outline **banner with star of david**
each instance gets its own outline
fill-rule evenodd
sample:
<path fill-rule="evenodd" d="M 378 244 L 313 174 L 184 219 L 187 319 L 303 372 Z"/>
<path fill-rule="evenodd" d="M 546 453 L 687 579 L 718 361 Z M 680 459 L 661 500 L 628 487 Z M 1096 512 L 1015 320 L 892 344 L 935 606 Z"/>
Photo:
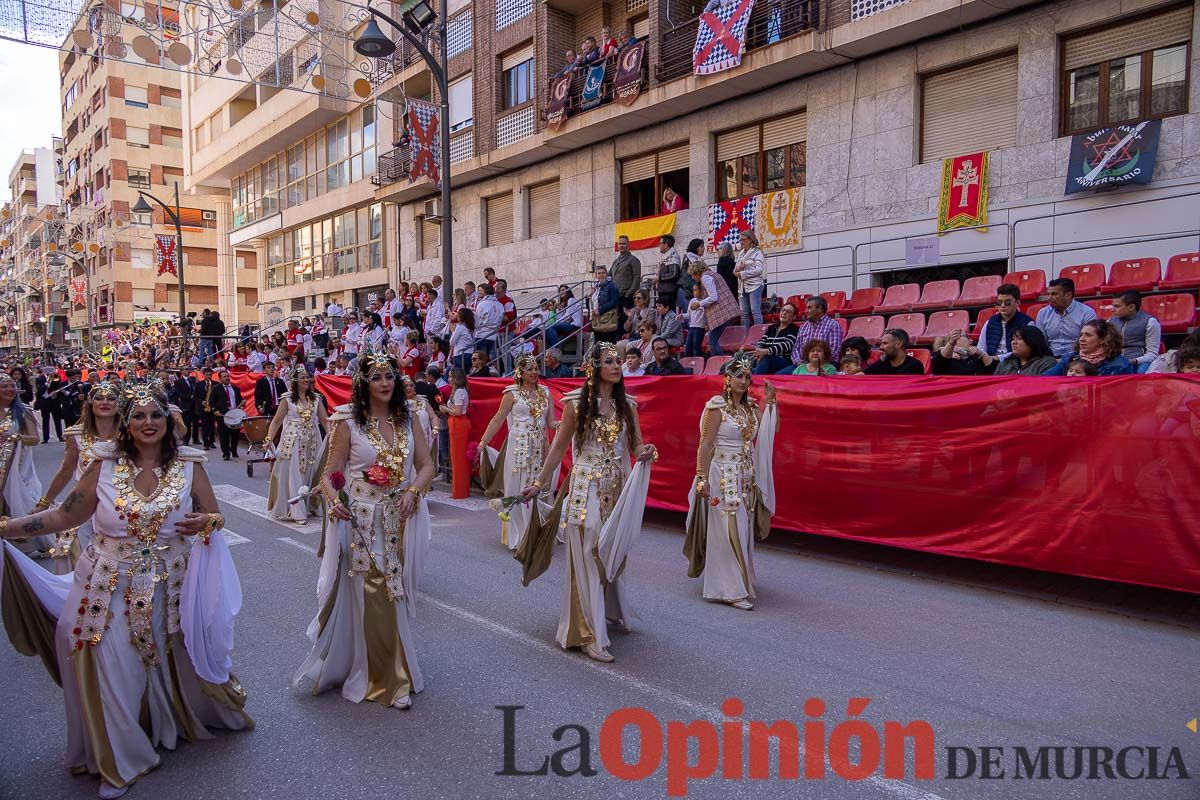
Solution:
<path fill-rule="evenodd" d="M 439 107 L 433 103 L 408 97 L 407 103 L 408 107 L 407 114 L 410 138 L 410 159 L 409 178 L 414 181 L 428 175 L 435 184 L 440 184 L 440 156 L 441 148 L 439 120 Z"/>
<path fill-rule="evenodd" d="M 1072 137 L 1066 183 L 1065 195 L 1082 191 L 1133 184 L 1147 184 L 1151 182 L 1156 162 L 1162 120 L 1152 120 L 1135 124 L 1116 126 Z"/>
<path fill-rule="evenodd" d="M 694 74 L 699 75 L 713 74 L 740 66 L 744 49 L 745 37 L 755 0 L 711 0 L 700 17 L 693 57 Z"/>

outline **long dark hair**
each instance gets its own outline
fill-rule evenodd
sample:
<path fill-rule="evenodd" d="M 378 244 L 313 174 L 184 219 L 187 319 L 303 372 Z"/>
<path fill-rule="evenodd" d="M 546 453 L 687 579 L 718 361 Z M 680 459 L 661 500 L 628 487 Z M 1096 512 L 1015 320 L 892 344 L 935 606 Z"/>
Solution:
<path fill-rule="evenodd" d="M 368 424 L 368 413 L 370 405 L 369 384 L 369 377 L 373 367 L 371 358 L 359 357 L 354 374 L 351 400 L 354 418 L 359 425 L 364 426 Z M 393 357 L 386 356 L 395 376 L 394 390 L 389 401 L 389 415 L 394 425 L 405 425 L 409 420 L 409 412 L 404 391 L 400 386 L 400 371 Z"/>
<path fill-rule="evenodd" d="M 174 421 L 169 409 L 169 405 L 166 395 L 156 390 L 152 395 L 166 416 L 166 428 L 160 444 L 159 465 L 165 468 L 176 458 L 178 451 L 174 429 Z M 118 416 L 118 426 L 117 443 L 120 453 L 130 461 L 135 461 L 138 454 L 137 448 L 129 429 L 127 418 L 132 409 L 127 405 Z"/>
<path fill-rule="evenodd" d="M 1019 336 L 1031 352 L 1030 361 L 1045 356 L 1053 356 L 1053 352 L 1043 331 L 1031 324 L 1014 332 L 1013 337 Z"/>
<path fill-rule="evenodd" d="M 475 314 L 471 309 L 465 307 L 458 310 L 458 321 L 466 327 L 468 331 L 473 333 L 476 325 Z"/>
<path fill-rule="evenodd" d="M 298 401 L 302 399 L 299 392 L 299 382 L 296 377 L 297 370 L 304 368 L 293 368 L 292 380 L 289 383 L 291 399 L 294 401 Z M 315 400 L 318 394 L 315 389 L 315 379 L 312 375 L 308 375 L 309 385 L 308 395 L 309 399 Z"/>
<path fill-rule="evenodd" d="M 593 376 L 584 381 L 577 409 L 576 427 L 574 437 L 576 446 L 582 449 L 595 422 L 602 417 L 599 408 L 599 393 L 593 390 L 600 380 L 598 372 L 602 355 L 608 349 L 594 345 L 586 357 L 593 370 Z M 612 399 L 618 417 L 624 425 L 629 448 L 632 453 L 637 444 L 637 433 L 632 404 L 628 400 L 625 392 L 623 374 L 613 386 Z"/>

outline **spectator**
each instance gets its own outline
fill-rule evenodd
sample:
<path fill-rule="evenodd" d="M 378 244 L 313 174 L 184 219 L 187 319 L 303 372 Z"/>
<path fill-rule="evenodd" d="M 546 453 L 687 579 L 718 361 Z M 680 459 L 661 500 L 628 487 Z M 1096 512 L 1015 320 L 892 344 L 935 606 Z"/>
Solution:
<path fill-rule="evenodd" d="M 655 320 L 656 314 L 654 309 L 650 307 L 649 294 L 645 289 L 637 289 L 633 296 L 632 306 L 627 313 L 624 328 L 625 332 L 631 335 L 635 335 L 639 329 L 642 322 L 648 319 Z"/>
<path fill-rule="evenodd" d="M 954 331 L 948 335 L 936 339 L 932 359 L 932 374 L 939 375 L 968 376 L 991 374 L 995 369 L 999 361 L 985 353 L 971 342 L 970 337 L 962 331 Z"/>
<path fill-rule="evenodd" d="M 924 368 L 921 362 L 905 352 L 909 345 L 909 335 L 904 329 L 889 329 L 884 332 L 881 341 L 881 348 L 883 356 L 880 360 L 865 367 L 862 374 L 869 375 L 924 375 Z"/>
<path fill-rule="evenodd" d="M 699 238 L 693 238 L 688 244 L 685 250 L 677 293 L 676 310 L 682 315 L 686 313 L 689 308 L 694 293 L 693 289 L 697 282 L 691 273 L 692 266 L 697 262 L 703 262 L 706 246 L 704 240 Z"/>
<path fill-rule="evenodd" d="M 1136 291 L 1127 291 L 1116 297 L 1113 302 L 1113 315 L 1109 321 L 1123 337 L 1123 355 L 1133 364 L 1138 373 L 1147 373 L 1158 356 L 1162 337 L 1162 328 L 1158 319 L 1141 309 L 1142 295 Z"/>
<path fill-rule="evenodd" d="M 9 373 L 18 388 L 18 395 L 23 403 L 28 405 L 33 403 L 34 399 L 34 389 L 27 376 L 25 369 L 21 367 L 13 367 Z"/>
<path fill-rule="evenodd" d="M 480 284 L 479 288 L 482 293 L 482 297 L 475 310 L 475 329 L 474 333 L 475 347 L 487 353 L 489 358 L 496 352 L 498 332 L 503 323 L 504 313 L 503 305 L 495 298 L 495 291 L 491 284 L 485 282 Z"/>
<path fill-rule="evenodd" d="M 575 297 L 570 287 L 564 284 L 559 286 L 555 322 L 551 327 L 547 329 L 546 338 L 548 347 L 552 347 L 582 328 L 583 324 L 583 304 L 581 300 Z"/>
<path fill-rule="evenodd" d="M 592 299 L 593 311 L 591 321 L 591 328 L 595 338 L 600 341 L 615 342 L 618 337 L 618 321 L 619 291 L 616 285 L 608 276 L 608 269 L 602 265 L 595 268 L 595 287 Z"/>
<path fill-rule="evenodd" d="M 681 260 L 679 254 L 675 249 L 675 238 L 669 234 L 660 237 L 659 248 L 661 257 L 656 274 L 648 279 L 657 296 L 670 298 L 673 305 L 676 301 L 680 278 L 682 271 Z"/>
<path fill-rule="evenodd" d="M 852 375 L 861 374 L 863 367 L 863 362 L 861 357 L 856 351 L 846 352 L 844 349 L 840 365 L 841 369 L 836 373 L 839 375 Z"/>
<path fill-rule="evenodd" d="M 638 338 L 630 340 L 630 344 L 637 346 L 644 352 L 652 352 L 652 346 L 653 340 L 659 336 L 657 323 L 656 319 L 648 319 L 639 324 L 638 334 Z"/>
<path fill-rule="evenodd" d="M 452 480 L 451 498 L 460 499 L 469 496 L 470 489 L 471 465 L 467 455 L 467 446 L 470 430 L 470 421 L 468 416 L 469 400 L 467 377 L 463 370 L 455 368 L 450 371 L 450 384 L 453 388 L 450 398 L 439 410 L 449 417 L 449 444 Z"/>
<path fill-rule="evenodd" d="M 424 330 L 420 316 L 420 310 L 417 306 L 417 300 L 414 295 L 408 294 L 403 298 L 402 303 L 401 315 L 405 325 L 410 328 L 420 330 Z"/>
<path fill-rule="evenodd" d="M 466 288 L 458 288 L 453 290 L 453 297 L 450 312 L 450 320 L 455 322 L 459 310 L 468 306 L 467 301 Z"/>
<path fill-rule="evenodd" d="M 517 313 L 515 303 L 511 297 L 507 294 L 507 281 L 503 279 L 498 279 L 494 285 L 496 301 L 502 306 L 504 314 L 501 330 L 503 332 L 517 320 Z"/>
<path fill-rule="evenodd" d="M 582 44 L 579 59 L 580 66 L 584 67 L 592 65 L 600 61 L 601 54 L 594 36 L 588 36 Z"/>
<path fill-rule="evenodd" d="M 612 37 L 610 26 L 604 26 L 601 28 L 600 47 L 600 57 L 606 59 L 617 52 L 618 48 L 617 40 Z"/>
<path fill-rule="evenodd" d="M 544 368 L 543 373 L 546 378 L 563 378 L 572 377 L 573 373 L 570 367 L 562 363 L 561 358 L 561 353 L 556 349 L 551 348 L 546 351 L 544 361 Z"/>
<path fill-rule="evenodd" d="M 747 328 L 752 324 L 762 324 L 762 298 L 765 287 L 765 260 L 754 231 L 747 229 L 739 233 L 739 247 L 734 272 L 739 282 L 738 295 L 740 299 L 742 325 Z"/>
<path fill-rule="evenodd" d="M 662 202 L 660 213 L 665 214 L 673 213 L 684 210 L 688 208 L 687 202 L 681 195 L 676 192 L 672 186 L 668 185 L 663 189 Z"/>
<path fill-rule="evenodd" d="M 1180 374 L 1200 374 L 1200 347 L 1189 347 L 1179 349 L 1177 357 Z"/>
<path fill-rule="evenodd" d="M 618 52 L 622 52 L 630 47 L 634 46 L 637 42 L 637 41 L 628 30 L 621 30 L 618 35 Z"/>
<path fill-rule="evenodd" d="M 474 311 L 481 297 L 477 290 L 476 284 L 472 281 L 466 281 L 463 288 L 466 305 Z"/>
<path fill-rule="evenodd" d="M 1043 375 L 1056 366 L 1058 361 L 1054 357 L 1044 333 L 1034 325 L 1028 325 L 1013 333 L 1011 344 L 1011 352 L 1009 357 L 999 363 L 995 375 L 1039 376 Z"/>
<path fill-rule="evenodd" d="M 645 375 L 662 376 L 687 375 L 692 373 L 684 369 L 678 361 L 670 355 L 670 348 L 666 339 L 659 337 L 654 340 L 652 347 L 654 361 L 645 367 Z"/>
<path fill-rule="evenodd" d="M 1156 358 L 1149 370 L 1150 374 L 1163 374 L 1180 372 L 1178 364 L 1178 354 L 1180 350 L 1200 348 L 1200 329 L 1196 329 L 1185 337 L 1181 344 L 1179 350 L 1172 350 Z"/>
<path fill-rule="evenodd" d="M 451 323 L 450 348 L 450 361 L 453 366 L 465 371 L 470 363 L 475 349 L 475 314 L 465 306 L 460 310 L 458 322 Z"/>
<path fill-rule="evenodd" d="M 734 297 L 738 296 L 738 279 L 735 274 L 736 262 L 732 245 L 727 242 L 721 242 L 717 248 L 718 258 L 716 268 L 718 273 L 725 281 Z"/>
<path fill-rule="evenodd" d="M 397 293 L 390 288 L 385 291 L 384 300 L 381 310 L 381 318 L 385 327 L 392 327 L 399 316 L 403 307 L 401 300 L 397 297 Z"/>
<path fill-rule="evenodd" d="M 470 377 L 479 378 L 486 378 L 497 377 L 496 373 L 489 367 L 488 355 L 480 350 L 476 350 L 470 356 Z M 453 374 L 454 370 L 453 368 L 450 373 Z"/>
<path fill-rule="evenodd" d="M 220 338 L 225 334 L 225 325 L 221 320 L 218 312 L 204 309 L 199 327 L 200 341 L 199 357 L 201 361 L 214 355 L 219 346 Z"/>
<path fill-rule="evenodd" d="M 426 340 L 435 344 L 444 351 L 448 340 L 448 316 L 446 307 L 437 290 L 430 287 L 425 290 L 424 294 L 426 305 L 423 327 Z"/>
<path fill-rule="evenodd" d="M 1121 335 L 1115 326 L 1108 321 L 1093 319 L 1082 324 L 1074 352 L 1061 356 L 1059 365 L 1044 374 L 1051 375 L 1065 375 L 1070 362 L 1077 359 L 1095 366 L 1099 375 L 1103 376 L 1132 374 L 1136 373 L 1136 367 L 1122 354 L 1123 346 Z"/>
<path fill-rule="evenodd" d="M 422 370 L 422 352 L 419 345 L 419 334 L 414 330 L 410 330 L 405 341 L 399 357 L 397 361 L 403 373 L 415 381 L 418 375 Z"/>
<path fill-rule="evenodd" d="M 334 300 L 330 300 L 326 306 L 326 313 L 329 317 L 334 318 L 341 317 L 345 310 Z"/>
<path fill-rule="evenodd" d="M 1086 322 L 1096 319 L 1096 314 L 1091 307 L 1074 300 L 1075 287 L 1072 279 L 1061 278 L 1050 281 L 1048 289 L 1049 305 L 1039 311 L 1035 324 L 1045 333 L 1055 356 L 1060 359 L 1072 353 L 1078 341 L 1081 329 Z"/>
<path fill-rule="evenodd" d="M 362 334 L 362 347 L 375 351 L 382 352 L 386 349 L 387 334 L 382 325 L 382 319 L 378 313 L 372 312 L 364 317 L 365 324 Z"/>
<path fill-rule="evenodd" d="M 844 339 L 841 350 L 842 358 L 849 354 L 853 353 L 859 357 L 861 365 L 865 367 L 871 360 L 872 350 L 870 343 L 863 337 L 859 336 L 855 336 Z"/>
<path fill-rule="evenodd" d="M 631 346 L 626 349 L 624 364 L 622 370 L 624 377 L 640 377 L 645 375 L 645 368 L 643 367 L 641 358 L 642 354 L 640 349 L 635 346 Z"/>
<path fill-rule="evenodd" d="M 756 359 L 754 374 L 761 375 L 769 375 L 779 373 L 789 366 L 795 367 L 791 362 L 791 355 L 799 329 L 795 322 L 796 308 L 790 304 L 786 304 L 781 308 L 778 322 L 768 327 L 765 333 L 756 346 L 754 352 Z"/>
<path fill-rule="evenodd" d="M 803 354 L 805 345 L 814 338 L 826 341 L 830 348 L 831 353 L 841 353 L 843 334 L 840 324 L 827 314 L 828 304 L 825 298 L 819 296 L 809 298 L 806 302 L 806 320 L 798 326 L 795 343 L 791 352 L 791 366 L 783 369 L 779 374 L 793 374 L 796 367 L 806 364 L 807 360 Z"/>
<path fill-rule="evenodd" d="M 1096 365 L 1073 356 L 1068 356 L 1069 362 L 1066 368 L 1066 377 L 1095 377 L 1101 375 Z"/>
<path fill-rule="evenodd" d="M 617 239 L 618 254 L 613 260 L 609 272 L 620 293 L 621 309 L 621 317 L 625 316 L 624 310 L 635 306 L 635 294 L 640 290 L 642 279 L 642 268 L 640 260 L 629 251 L 629 237 L 620 235 Z M 636 330 L 636 322 L 632 328 L 622 319 L 622 329 L 628 331 Z"/>
<path fill-rule="evenodd" d="M 979 337 L 979 349 L 984 353 L 994 358 L 1005 359 L 1011 352 L 1011 340 L 1014 332 L 1032 324 L 1032 318 L 1020 311 L 1018 305 L 1020 298 L 1020 289 L 1012 284 L 1003 284 L 997 288 L 996 305 L 998 312 L 987 320 Z"/>
<path fill-rule="evenodd" d="M 831 363 L 832 357 L 832 351 L 828 343 L 821 339 L 811 339 L 804 347 L 802 351 L 803 363 L 795 368 L 792 374 L 814 376 L 831 376 L 837 373 L 836 367 Z"/>
<path fill-rule="evenodd" d="M 706 328 L 710 355 L 725 355 L 719 341 L 723 331 L 738 318 L 738 309 L 736 301 L 714 269 L 710 270 L 703 260 L 695 260 L 690 267 L 690 272 L 694 280 L 699 284 L 700 292 L 697 298 L 691 301 L 691 306 L 697 306 L 704 311 Z M 660 305 L 665 298 L 660 298 Z"/>
<path fill-rule="evenodd" d="M 484 267 L 483 274 L 485 279 L 489 286 L 495 289 L 498 279 L 494 268 L 490 267 Z"/>
<path fill-rule="evenodd" d="M 688 329 L 685 350 L 685 357 L 702 357 L 706 317 L 706 313 L 700 302 L 702 294 L 702 286 L 696 283 L 693 287 L 693 296 L 696 301 L 691 304 L 688 314 Z"/>
<path fill-rule="evenodd" d="M 344 313 L 344 318 L 345 326 L 342 337 L 343 347 L 343 351 L 349 354 L 353 357 L 357 355 L 359 351 L 362 331 L 362 325 L 359 323 L 357 314 L 353 309 Z"/>

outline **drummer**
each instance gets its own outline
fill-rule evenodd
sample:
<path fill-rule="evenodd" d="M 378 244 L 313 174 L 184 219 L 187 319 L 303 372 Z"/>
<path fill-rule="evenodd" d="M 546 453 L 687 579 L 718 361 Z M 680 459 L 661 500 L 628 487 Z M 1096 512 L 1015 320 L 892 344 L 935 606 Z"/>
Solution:
<path fill-rule="evenodd" d="M 240 390 L 231 383 L 231 376 L 228 370 L 222 368 L 218 373 L 220 384 L 212 394 L 212 408 L 217 418 L 223 461 L 237 460 L 239 456 L 237 449 L 241 424 L 245 416 L 242 406 L 243 401 Z"/>

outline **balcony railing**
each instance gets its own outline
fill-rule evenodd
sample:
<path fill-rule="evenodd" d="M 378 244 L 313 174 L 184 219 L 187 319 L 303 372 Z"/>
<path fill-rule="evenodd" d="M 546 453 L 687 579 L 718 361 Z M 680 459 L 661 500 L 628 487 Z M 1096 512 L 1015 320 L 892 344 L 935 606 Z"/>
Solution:
<path fill-rule="evenodd" d="M 791 0 L 784 2 L 767 0 L 756 3 L 747 28 L 744 53 L 769 46 L 789 37 L 805 31 L 817 29 L 820 23 L 819 0 Z M 692 55 L 699 26 L 699 17 L 685 22 L 661 34 L 660 58 L 656 68 L 656 78 L 660 81 L 670 81 L 693 73 Z"/>
<path fill-rule="evenodd" d="M 371 179 L 373 184 L 377 186 L 384 186 L 408 179 L 411 161 L 410 156 L 410 149 L 407 145 L 389 151 L 379 156 L 377 166 L 376 175 Z"/>
<path fill-rule="evenodd" d="M 573 73 L 567 102 L 568 116 L 573 117 L 611 103 L 614 98 L 614 83 L 618 67 L 618 55 L 612 54 L 605 61 L 605 76 L 601 86 L 600 103 L 584 110 L 582 106 L 587 69 L 578 70 Z M 644 38 L 639 40 L 645 44 L 641 65 L 640 83 L 642 90 L 646 89 L 648 82 L 648 65 L 652 57 L 651 49 L 648 41 Z M 552 89 L 557 78 L 551 78 L 545 94 L 548 99 L 552 94 Z M 543 107 L 542 120 L 546 120 L 547 112 Z"/>

